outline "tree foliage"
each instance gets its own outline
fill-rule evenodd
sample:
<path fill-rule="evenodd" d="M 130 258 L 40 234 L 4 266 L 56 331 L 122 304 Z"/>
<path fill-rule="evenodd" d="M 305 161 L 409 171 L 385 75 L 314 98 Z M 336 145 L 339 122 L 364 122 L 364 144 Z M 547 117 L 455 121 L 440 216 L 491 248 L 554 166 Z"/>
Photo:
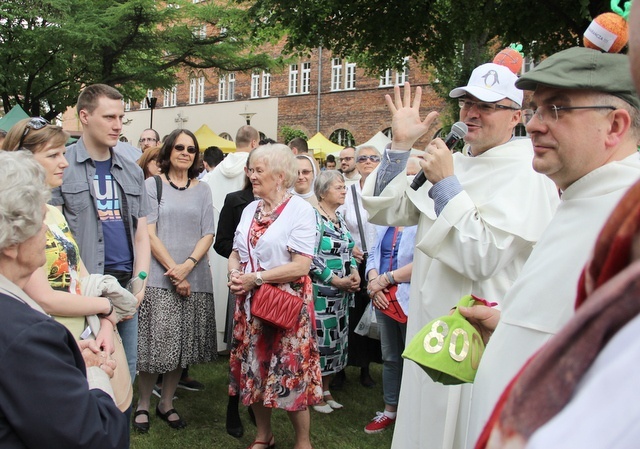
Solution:
<path fill-rule="evenodd" d="M 522 43 L 525 53 L 534 57 L 551 54 L 561 49 L 580 44 L 584 32 L 592 19 L 599 14 L 610 10 L 610 2 L 602 0 L 507 0 L 353 0 L 236 0 L 250 8 L 254 35 L 266 37 L 281 34 L 286 35 L 286 51 L 305 53 L 310 49 L 321 46 L 342 57 L 348 58 L 373 73 L 389 68 L 401 69 L 404 56 L 411 56 L 430 69 L 439 83 L 433 84 L 443 92 L 466 81 L 474 67 L 491 60 L 495 56 L 491 52 L 515 42 Z"/>
<path fill-rule="evenodd" d="M 280 130 L 280 133 L 284 142 L 289 142 L 295 138 L 302 138 L 306 140 L 309 139 L 304 132 L 286 125 L 283 125 Z"/>
<path fill-rule="evenodd" d="M 224 71 L 238 71 L 270 67 L 278 62 L 259 50 L 247 28 L 246 8 L 209 2 L 195 4 L 190 0 L 176 0 L 169 4 L 152 0 L 3 0 L 0 4 L 0 60 L 6 61 L 0 73 L 0 94 L 5 112 L 18 103 L 29 113 L 52 118 L 74 103 L 82 86 L 93 83 L 103 83 L 115 86 L 128 98 L 143 98 L 148 88 L 168 88 L 177 83 L 177 73 L 180 68 L 214 68 Z M 207 25 L 207 34 L 202 38 L 196 31 L 203 25 Z"/>

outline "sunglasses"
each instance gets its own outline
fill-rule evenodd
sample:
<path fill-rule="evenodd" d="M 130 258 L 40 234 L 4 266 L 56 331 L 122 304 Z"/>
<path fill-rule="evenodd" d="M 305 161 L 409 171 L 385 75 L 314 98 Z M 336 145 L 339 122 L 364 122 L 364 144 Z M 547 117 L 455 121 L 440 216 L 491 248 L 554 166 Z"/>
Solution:
<path fill-rule="evenodd" d="M 372 162 L 377 163 L 381 160 L 380 156 L 376 155 L 361 155 L 357 157 L 357 162 L 360 163 L 367 162 L 365 161 L 369 160 Z"/>
<path fill-rule="evenodd" d="M 298 171 L 298 175 L 302 175 L 307 176 L 312 173 L 312 170 L 304 169 L 306 170 L 300 170 Z"/>
<path fill-rule="evenodd" d="M 181 152 L 185 150 L 186 149 L 188 153 L 193 154 L 194 154 L 198 151 L 197 150 L 195 146 L 191 146 L 185 147 L 185 145 L 179 144 L 177 145 L 175 145 L 174 148 L 176 151 Z"/>
<path fill-rule="evenodd" d="M 18 148 L 22 148 L 25 139 L 30 130 L 39 130 L 50 124 L 47 120 L 41 117 L 32 117 L 28 122 L 26 126 L 23 134 L 20 139 Z"/>

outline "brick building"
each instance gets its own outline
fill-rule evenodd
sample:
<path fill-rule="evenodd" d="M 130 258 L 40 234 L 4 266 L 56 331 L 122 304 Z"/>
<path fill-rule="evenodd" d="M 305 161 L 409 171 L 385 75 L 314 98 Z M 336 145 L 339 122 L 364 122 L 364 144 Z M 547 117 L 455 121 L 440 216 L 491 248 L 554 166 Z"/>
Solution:
<path fill-rule="evenodd" d="M 413 86 L 423 86 L 422 111 L 426 114 L 429 110 L 442 108 L 443 104 L 429 85 L 429 76 L 410 58 L 404 71 L 388 70 L 380 76 L 368 76 L 364 70 L 345 60 L 335 58 L 326 50 L 316 49 L 307 57 L 291 62 L 279 71 L 246 73 L 237 72 L 221 74 L 214 70 L 184 71 L 180 77 L 180 81 L 173 89 L 149 91 L 147 96 L 158 98 L 153 113 L 153 126 L 162 137 L 178 127 L 195 131 L 205 124 L 219 135 L 233 140 L 237 130 L 249 116 L 251 124 L 267 137 L 283 142 L 281 130 L 284 125 L 302 131 L 310 138 L 318 131 L 341 145 L 363 143 L 379 131 L 387 133 L 390 126 L 390 116 L 384 100 L 384 94 L 393 94 L 393 84 L 409 81 Z M 150 125 L 152 112 L 145 102 L 127 101 L 123 135 L 135 146 L 140 133 Z M 68 130 L 80 129 L 74 112 L 65 116 L 64 125 Z M 423 138 L 422 147 L 430 139 L 430 135 Z"/>

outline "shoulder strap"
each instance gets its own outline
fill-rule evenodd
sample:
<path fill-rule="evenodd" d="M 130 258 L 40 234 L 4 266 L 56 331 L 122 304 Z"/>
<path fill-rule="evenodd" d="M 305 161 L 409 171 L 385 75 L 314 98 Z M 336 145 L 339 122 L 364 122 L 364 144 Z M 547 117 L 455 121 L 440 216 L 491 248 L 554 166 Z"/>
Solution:
<path fill-rule="evenodd" d="M 159 175 L 154 175 L 155 183 L 156 181 L 157 195 L 157 199 L 158 205 L 160 204 L 161 200 L 163 187 L 162 186 L 162 181 Z"/>
<path fill-rule="evenodd" d="M 357 193 L 355 184 L 351 184 L 351 189 L 354 202 L 355 209 L 361 241 L 362 247 L 363 252 L 366 257 L 368 253 L 366 242 L 366 236 L 364 232 L 360 211 Z"/>

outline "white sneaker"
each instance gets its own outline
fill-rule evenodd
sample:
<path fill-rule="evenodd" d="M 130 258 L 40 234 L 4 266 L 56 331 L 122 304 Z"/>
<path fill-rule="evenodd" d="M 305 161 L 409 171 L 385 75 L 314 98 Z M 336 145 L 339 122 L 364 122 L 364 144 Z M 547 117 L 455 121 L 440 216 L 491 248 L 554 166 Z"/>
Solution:
<path fill-rule="evenodd" d="M 333 408 L 327 403 L 323 405 L 313 405 L 312 408 L 317 412 L 325 414 L 328 414 L 333 412 Z"/>

